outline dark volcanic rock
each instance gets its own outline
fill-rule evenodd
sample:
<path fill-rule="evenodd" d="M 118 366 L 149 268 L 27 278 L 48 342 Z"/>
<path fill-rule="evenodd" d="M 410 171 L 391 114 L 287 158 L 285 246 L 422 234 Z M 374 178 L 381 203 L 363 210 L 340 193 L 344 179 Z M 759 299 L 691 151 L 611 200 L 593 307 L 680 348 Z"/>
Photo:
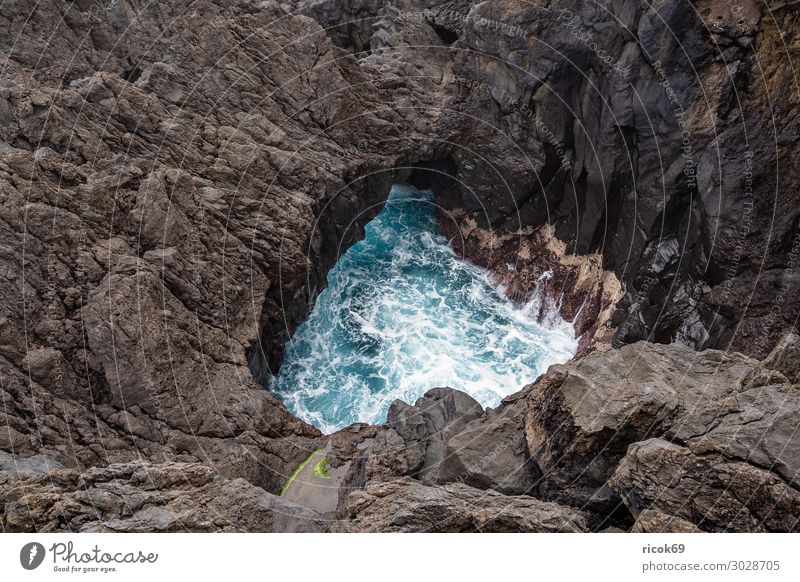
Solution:
<path fill-rule="evenodd" d="M 654 509 L 689 521 L 705 531 L 778 531 L 785 532 L 800 531 L 800 492 L 774 474 L 743 462 L 732 461 L 717 453 L 694 454 L 690 449 L 660 439 L 651 439 L 632 446 L 611 480 L 612 487 L 621 493 L 627 506 L 636 514 L 646 509 Z"/>
<path fill-rule="evenodd" d="M 542 471 L 541 495 L 604 514 L 612 512 L 621 499 L 636 518 L 648 508 L 690 521 L 702 530 L 783 531 L 796 527 L 797 492 L 800 476 L 800 437 L 797 430 L 800 402 L 798 386 L 785 383 L 768 385 L 752 384 L 753 372 L 766 366 L 746 356 L 713 351 L 696 352 L 678 345 L 666 346 L 641 342 L 617 350 L 593 354 L 566 366 L 555 366 L 529 389 L 526 435 L 532 456 Z"/>
<path fill-rule="evenodd" d="M 510 495 L 530 494 L 537 481 L 538 471 L 530 456 L 524 434 L 524 406 L 512 403 L 500 407 L 497 411 L 489 410 L 481 417 L 467 424 L 460 432 L 449 439 L 441 465 L 435 473 L 435 481 L 440 483 L 459 482 L 481 489 L 491 489 Z"/>
<path fill-rule="evenodd" d="M 493 491 L 482 491 L 459 483 L 440 486 L 426 486 L 413 480 L 405 479 L 395 482 L 370 484 L 365 490 L 352 493 L 347 499 L 348 520 L 339 526 L 347 531 L 370 532 L 586 532 L 586 515 L 579 511 L 524 496 L 508 497 Z"/>
<path fill-rule="evenodd" d="M 6 2 L 0 10 L 1 50 L 8 58 L 0 85 L 0 254 L 2 258 L 0 348 L 5 408 L 0 447 L 21 457 L 44 454 L 67 466 L 86 467 L 138 459 L 204 461 L 228 477 L 243 477 L 276 492 L 296 465 L 319 445 L 319 431 L 295 418 L 257 382 L 280 360 L 283 343 L 307 314 L 339 252 L 351 244 L 386 197 L 398 159 L 424 155 L 429 148 L 414 141 L 420 133 L 431 133 L 436 114 L 406 119 L 384 103 L 379 71 L 340 51 L 312 19 L 288 15 L 273 2 L 180 0 L 164 3 L 124 0 L 112 11 L 88 9 L 82 2 L 48 2 L 31 13 L 29 2 Z M 418 91 L 420 105 L 436 98 L 429 88 Z"/>
<path fill-rule="evenodd" d="M 305 508 L 292 504 L 241 479 L 226 480 L 210 468 L 199 464 L 134 462 L 91 469 L 83 473 L 69 470 L 52 471 L 46 475 L 11 478 L 0 475 L 0 521 L 3 531 L 15 532 L 327 532 L 328 526 L 321 516 Z"/>
<path fill-rule="evenodd" d="M 94 2 L 12 0 L 0 6 L 0 271 L 0 398 L 4 404 L 0 435 L 2 478 L 8 528 L 56 528 L 52 508 L 68 510 L 70 527 L 177 528 L 174 512 L 198 529 L 302 528 L 271 515 L 283 503 L 246 482 L 276 493 L 296 466 L 324 443 L 321 432 L 292 416 L 263 386 L 281 360 L 285 343 L 312 307 L 340 253 L 357 241 L 396 180 L 433 185 L 460 252 L 485 262 L 520 301 L 529 298 L 542 274 L 553 271 L 546 292 L 583 333 L 582 349 L 602 333 L 599 349 L 645 339 L 735 350 L 766 360 L 760 363 L 740 354 L 638 344 L 554 368 L 513 402 L 486 413 L 462 395 L 441 389 L 413 407 L 396 404 L 388 427 L 353 427 L 332 438 L 332 463 L 351 463 L 339 510 L 344 516 L 353 490 L 409 475 L 420 480 L 408 495 L 432 496 L 454 528 L 494 527 L 488 516 L 446 508 L 477 488 L 541 495 L 594 510 L 602 519 L 623 500 L 643 529 L 647 509 L 694 522 L 702 529 L 794 529 L 797 477 L 797 335 L 772 348 L 798 321 L 800 276 L 798 96 L 790 58 L 800 13 L 788 8 L 762 13 L 754 0 L 743 0 L 744 25 L 718 0 L 639 2 L 414 0 L 378 1 L 119 0 L 109 9 Z M 198 486 L 203 492 L 163 493 L 146 515 L 95 514 L 80 498 L 76 475 L 100 475 L 111 464 L 133 496 L 143 487 L 121 468 L 142 457 L 162 468 L 184 462 L 218 472 Z M 230 488 L 245 490 L 255 521 L 229 518 L 207 527 L 186 503 L 231 514 Z M 29 479 L 38 495 L 25 502 L 43 511 L 26 523 L 17 479 Z M 670 480 L 652 481 L 659 455 L 687 466 Z M 401 501 L 376 505 L 376 522 L 390 526 Z M 35 475 L 58 466 L 69 467 L 52 490 Z M 517 513 L 501 527 L 535 530 L 540 522 Z M 497 504 L 533 502 L 487 491 L 479 494 Z M 676 505 L 680 491 L 701 509 L 694 514 Z M 528 254 L 527 267 L 513 274 L 513 254 Z M 693 497 L 688 485 L 704 473 L 711 475 Z M 771 496 L 784 516 L 765 512 Z"/>
<path fill-rule="evenodd" d="M 531 454 L 543 472 L 543 486 L 547 497 L 554 496 L 579 506 L 586 505 L 607 511 L 617 503 L 617 497 L 607 486 L 607 481 L 630 444 L 650 437 L 667 433 L 688 438 L 692 428 L 709 427 L 715 419 L 713 407 L 731 393 L 757 362 L 740 354 L 727 355 L 716 351 L 697 352 L 679 345 L 667 346 L 641 342 L 618 349 L 590 355 L 566 366 L 554 366 L 530 388 L 525 430 Z"/>
<path fill-rule="evenodd" d="M 332 435 L 333 452 L 330 457 L 334 467 L 353 459 L 343 492 L 343 497 L 348 490 L 362 488 L 370 481 L 390 481 L 409 474 L 427 483 L 434 483 L 443 461 L 448 440 L 460 432 L 474 419 L 481 417 L 483 409 L 475 400 L 465 393 L 448 388 L 433 388 L 411 406 L 397 399 L 390 408 L 386 425 L 378 427 L 366 427 L 355 425 Z"/>
<path fill-rule="evenodd" d="M 483 414 L 483 410 L 479 403 L 465 393 L 448 388 L 436 388 L 427 392 L 422 398 L 418 399 L 413 407 L 398 400 L 391 405 L 387 418 L 387 426 L 397 432 L 404 442 L 404 450 L 409 459 L 410 472 L 418 473 L 424 482 L 430 481 L 430 474 L 438 471 L 446 452 L 450 438 L 465 429 L 469 422 Z"/>
<path fill-rule="evenodd" d="M 378 431 L 365 432 L 359 441 L 349 429 L 334 435 L 333 440 L 341 450 L 337 455 L 342 458 L 358 457 L 359 461 L 353 469 L 350 488 L 360 488 L 370 481 L 389 481 L 404 476 L 412 476 L 427 484 L 463 483 L 478 489 L 491 489 L 509 495 L 527 494 L 532 490 L 536 481 L 536 468 L 529 455 L 523 430 L 525 403 L 510 400 L 497 409 L 484 412 L 478 403 L 467 394 L 448 388 L 437 388 L 429 391 L 412 406 L 396 400 L 390 408 L 386 426 Z"/>

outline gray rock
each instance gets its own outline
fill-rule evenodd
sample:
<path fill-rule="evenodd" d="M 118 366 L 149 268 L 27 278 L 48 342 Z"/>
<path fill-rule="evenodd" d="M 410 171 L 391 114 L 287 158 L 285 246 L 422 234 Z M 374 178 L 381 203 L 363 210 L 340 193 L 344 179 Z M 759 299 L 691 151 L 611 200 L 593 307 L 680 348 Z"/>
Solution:
<path fill-rule="evenodd" d="M 63 465 L 51 458 L 44 455 L 36 455 L 26 458 L 17 457 L 11 454 L 0 451 L 0 476 L 13 477 L 19 478 L 44 474 L 55 470 L 64 469 Z"/>
<path fill-rule="evenodd" d="M 623 343 L 645 338 L 733 349 L 763 358 L 794 324 L 800 307 L 794 236 L 800 210 L 794 173 L 784 174 L 777 198 L 773 162 L 800 158 L 792 72 L 782 53 L 784 30 L 797 28 L 790 10 L 762 29 L 756 3 L 745 1 L 750 34 L 733 36 L 729 26 L 714 28 L 724 52 L 709 38 L 709 22 L 683 1 L 665 0 L 655 13 L 625 0 L 613 0 L 614 19 L 590 2 L 575 6 L 578 30 L 564 25 L 562 13 L 536 2 L 445 0 L 386 2 L 212 2 L 123 0 L 106 12 L 46 2 L 4 5 L 3 79 L 0 84 L 0 362 L 4 411 L 0 448 L 22 458 L 45 457 L 69 467 L 120 466 L 134 460 L 204 462 L 225 476 L 279 491 L 291 470 L 321 443 L 319 431 L 293 417 L 262 385 L 280 363 L 285 343 L 306 317 L 340 253 L 359 239 L 396 180 L 434 184 L 440 207 L 458 219 L 458 230 L 476 224 L 517 241 L 549 224 L 564 247 L 617 273 L 628 293 L 616 309 L 597 301 L 584 312 L 612 317 L 600 331 Z M 744 356 L 661 347 L 612 351 L 551 372 L 531 390 L 524 421 L 438 416 L 398 410 L 391 429 L 366 429 L 346 447 L 353 486 L 412 473 L 427 483 L 466 475 L 478 487 L 496 487 L 526 463 L 520 433 L 544 472 L 543 495 L 607 512 L 628 494 L 607 484 L 629 445 L 655 435 L 686 444 L 691 455 L 718 455 L 779 483 L 796 483 L 797 462 L 790 414 L 796 402 L 788 386 L 797 379 L 795 338 L 756 370 Z M 113 518 L 170 529 L 175 509 L 167 503 Z M 76 529 L 98 517 L 70 495 L 60 498 Z M 612 61 L 603 60 L 575 32 L 590 32 Z M 149 494 L 141 482 L 125 491 L 128 498 L 144 504 Z M 480 256 L 474 248 L 497 238 L 467 237 L 465 256 Z M 508 442 L 494 463 L 486 433 Z M 253 527 L 281 527 L 259 510 Z M 563 302 L 571 316 L 585 305 L 571 296 Z M 529 474 L 523 474 L 508 491 L 526 491 Z M 771 74 L 755 81 L 748 73 L 756 64 Z M 101 505 L 113 502 L 96 490 L 89 495 Z M 691 127 L 691 157 L 681 137 Z M 727 527 L 752 527 L 730 515 Z M 36 523 L 56 524 L 44 513 Z M 675 102 L 687 108 L 679 121 Z"/>
<path fill-rule="evenodd" d="M 793 333 L 789 333 L 781 340 L 764 360 L 763 363 L 766 368 L 779 372 L 785 376 L 791 384 L 796 384 L 800 383 L 800 336 Z"/>
<path fill-rule="evenodd" d="M 465 429 L 471 421 L 479 417 L 484 412 L 479 403 L 463 392 L 447 388 L 435 388 L 425 393 L 412 407 L 400 401 L 395 401 L 390 408 L 387 418 L 387 425 L 398 433 L 405 442 L 406 453 L 410 459 L 411 472 L 418 473 L 425 483 L 432 480 L 431 474 L 437 472 L 446 454 L 445 450 L 450 439 L 454 435 Z"/>
<path fill-rule="evenodd" d="M 742 532 L 779 531 L 785 532 L 800 531 L 800 493 L 775 474 L 746 463 L 728 460 L 718 453 L 695 454 L 688 448 L 660 439 L 650 439 L 631 446 L 628 453 L 620 463 L 610 483 L 612 488 L 620 493 L 634 515 L 639 517 L 646 510 L 653 510 L 688 521 L 704 531 L 738 531 Z"/>
<path fill-rule="evenodd" d="M 632 443 L 669 432 L 678 438 L 687 438 L 694 431 L 695 436 L 712 425 L 719 411 L 716 406 L 732 393 L 757 362 L 740 354 L 726 354 L 714 351 L 697 352 L 677 344 L 669 346 L 640 342 L 614 350 L 593 354 L 564 366 L 554 366 L 529 389 L 528 406 L 525 429 L 529 450 L 542 471 L 545 496 L 565 500 L 577 506 L 587 505 L 602 511 L 611 511 L 619 500 L 607 486 L 607 480 Z"/>
<path fill-rule="evenodd" d="M 668 515 L 659 511 L 647 509 L 641 512 L 638 517 L 631 531 L 635 533 L 694 533 L 702 531 L 696 526 L 687 520 Z"/>
<path fill-rule="evenodd" d="M 73 86 L 77 88 L 79 93 L 90 103 L 96 103 L 114 97 L 114 95 L 105 84 L 103 80 L 102 75 L 98 73 L 83 82 L 73 82 Z"/>
<path fill-rule="evenodd" d="M 174 463 L 154 464 L 140 462 L 114 465 L 81 473 L 69 470 L 56 470 L 40 476 L 9 478 L 0 473 L 0 519 L 4 531 L 19 532 L 287 532 L 319 532 L 328 530 L 328 524 L 319 514 L 288 502 L 241 479 L 227 480 L 209 468 L 198 464 Z"/>
<path fill-rule="evenodd" d="M 524 496 L 508 497 L 493 491 L 482 491 L 459 483 L 440 486 L 427 486 L 411 479 L 403 479 L 394 482 L 372 483 L 364 490 L 351 493 L 347 498 L 348 521 L 338 525 L 346 531 L 369 532 L 576 532 L 586 531 L 586 515 L 579 511 Z"/>
<path fill-rule="evenodd" d="M 470 421 L 482 414 L 482 407 L 467 394 L 448 388 L 433 388 L 411 406 L 397 399 L 388 410 L 387 425 L 363 431 L 350 428 L 333 435 L 332 441 L 335 453 L 331 458 L 335 464 L 358 457 L 349 480 L 352 487 L 363 487 L 367 480 L 389 480 L 406 475 L 412 475 L 428 482 L 441 463 L 447 441 Z"/>
<path fill-rule="evenodd" d="M 448 441 L 441 465 L 435 473 L 435 481 L 439 483 L 463 483 L 479 489 L 492 489 L 510 495 L 530 494 L 535 485 L 537 477 L 535 465 L 531 459 L 523 430 L 524 408 L 520 406 L 508 405 L 496 411 L 488 410 L 485 415 L 472 421 Z"/>
<path fill-rule="evenodd" d="M 778 474 L 788 483 L 800 489 L 800 431 L 797 426 L 800 415 L 800 386 L 780 384 L 735 391 L 716 402 L 710 402 L 689 412 L 686 424 L 693 427 L 691 433 L 687 431 L 685 426 L 678 425 L 667 431 L 666 436 L 677 438 L 697 454 L 716 452 L 731 460 L 739 460 Z M 701 424 L 694 417 L 699 416 L 705 421 Z"/>

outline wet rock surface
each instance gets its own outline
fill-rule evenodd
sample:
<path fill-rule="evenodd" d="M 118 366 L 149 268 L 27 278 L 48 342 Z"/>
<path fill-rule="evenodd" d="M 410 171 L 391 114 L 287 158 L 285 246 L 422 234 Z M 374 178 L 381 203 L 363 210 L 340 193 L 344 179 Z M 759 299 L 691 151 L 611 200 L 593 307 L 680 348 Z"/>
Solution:
<path fill-rule="evenodd" d="M 299 464 L 329 439 L 293 416 L 261 385 L 326 282 L 327 271 L 379 209 L 395 180 L 434 187 L 458 249 L 493 270 L 523 301 L 529 298 L 554 246 L 534 244 L 546 228 L 561 245 L 555 278 L 547 287 L 551 299 L 568 290 L 562 307 L 594 346 L 605 349 L 552 371 L 492 412 L 444 388 L 420 404 L 395 406 L 387 426 L 353 426 L 330 437 L 332 466 L 345 468 L 336 511 L 344 529 L 413 529 L 451 522 L 453 529 L 558 529 L 557 501 L 578 529 L 601 527 L 669 528 L 662 514 L 705 530 L 790 531 L 797 528 L 797 336 L 783 336 L 796 322 L 798 306 L 798 97 L 786 55 L 799 25 L 797 10 L 762 11 L 747 0 L 745 29 L 721 3 L 665 1 L 654 9 L 628 1 L 539 3 L 405 0 L 394 2 L 265 2 L 246 0 L 120 0 L 111 9 L 92 1 L 39 3 L 15 0 L 0 6 L 0 50 L 5 63 L 0 80 L 0 398 L 0 495 L 4 529 L 237 530 L 324 529 L 318 517 L 275 496 Z M 130 514 L 111 502 L 100 512 L 85 500 L 115 486 L 150 500 Z M 513 249 L 535 255 L 519 278 L 507 275 Z M 498 521 L 465 503 L 478 497 L 504 517 Z M 147 490 L 140 472 L 172 474 Z M 405 499 L 413 500 L 414 516 L 394 519 Z M 591 49 L 583 33 L 590 30 L 610 61 Z M 419 515 L 438 507 L 435 523 Z M 251 509 L 240 513 L 226 497 Z M 358 496 L 375 509 L 359 510 Z M 193 485 L 177 485 L 182 472 Z"/>

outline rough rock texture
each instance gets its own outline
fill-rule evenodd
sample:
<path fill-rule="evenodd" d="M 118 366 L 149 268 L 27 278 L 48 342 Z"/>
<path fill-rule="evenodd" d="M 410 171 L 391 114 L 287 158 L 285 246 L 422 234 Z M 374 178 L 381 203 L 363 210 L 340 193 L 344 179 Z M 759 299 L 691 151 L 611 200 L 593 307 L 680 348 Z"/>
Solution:
<path fill-rule="evenodd" d="M 319 431 L 295 418 L 263 387 L 268 374 L 279 366 L 285 343 L 309 311 L 338 255 L 356 241 L 396 180 L 435 187 L 445 232 L 476 234 L 459 241 L 464 255 L 484 261 L 523 301 L 546 266 L 534 257 L 526 271 L 510 278 L 505 255 L 538 253 L 537 238 L 553 233 L 558 265 L 574 260 L 574 269 L 557 269 L 548 290 L 565 289 L 570 295 L 559 307 L 584 333 L 583 343 L 602 332 L 601 347 L 646 339 L 736 350 L 766 360 L 642 344 L 598 354 L 552 372 L 497 411 L 479 411 L 457 394 L 432 395 L 431 412 L 418 414 L 398 404 L 389 427 L 352 427 L 332 438 L 334 462 L 351 462 L 338 513 L 345 516 L 349 496 L 369 483 L 409 476 L 439 492 L 453 479 L 478 489 L 534 494 L 591 509 L 600 523 L 625 504 L 618 525 L 629 526 L 659 488 L 636 468 L 656 461 L 646 455 L 619 473 L 630 444 L 662 436 L 696 472 L 721 454 L 720 471 L 743 467 L 756 501 L 738 500 L 747 511 L 686 515 L 670 505 L 662 511 L 709 529 L 783 529 L 792 524 L 765 513 L 762 481 L 795 491 L 798 466 L 792 416 L 797 415 L 797 338 L 772 351 L 800 314 L 798 120 L 796 81 L 798 10 L 789 6 L 765 12 L 752 0 L 743 0 L 744 23 L 720 0 L 665 0 L 654 7 L 633 0 L 525 2 L 514 0 L 275 1 L 249 0 L 90 0 L 38 2 L 11 0 L 0 5 L 0 381 L 3 494 L 12 481 L 61 465 L 86 475 L 143 458 L 160 466 L 201 462 L 232 482 L 278 492 L 294 468 L 325 442 Z M 492 257 L 481 241 L 503 241 L 502 257 Z M 722 473 L 701 494 L 709 500 L 726 480 Z M 30 527 L 50 528 L 50 517 L 42 514 Z M 494 439 L 507 444 L 487 457 Z"/>
<path fill-rule="evenodd" d="M 721 409 L 716 408 L 735 388 L 757 362 L 740 354 L 729 355 L 715 351 L 696 352 L 680 345 L 664 346 L 642 342 L 600 354 L 593 354 L 566 366 L 554 366 L 531 387 L 525 428 L 529 449 L 544 474 L 543 486 L 548 493 L 580 506 L 587 505 L 607 510 L 617 503 L 617 498 L 606 484 L 616 464 L 625 454 L 631 443 L 653 436 L 668 434 L 687 439 L 713 426 Z"/>
<path fill-rule="evenodd" d="M 132 462 L 91 469 L 81 474 L 73 470 L 57 470 L 44 475 L 19 478 L 9 478 L 0 473 L 0 523 L 4 532 L 240 532 L 319 532 L 328 530 L 326 522 L 316 513 L 288 502 L 253 485 L 243 479 L 226 480 L 209 467 L 198 464 Z"/>
<path fill-rule="evenodd" d="M 398 400 L 393 403 L 387 415 L 387 426 L 395 431 L 403 440 L 405 454 L 411 458 L 409 462 L 411 472 L 418 473 L 424 482 L 431 480 L 431 473 L 436 472 L 445 457 L 451 436 L 456 435 L 465 429 L 470 421 L 480 417 L 484 413 L 480 404 L 467 394 L 447 388 L 437 388 L 429 391 L 412 406 Z"/>
<path fill-rule="evenodd" d="M 752 373 L 765 365 L 740 354 L 715 351 L 695 352 L 679 345 L 663 346 L 640 342 L 620 349 L 592 355 L 565 366 L 554 366 L 529 389 L 526 434 L 531 455 L 542 471 L 541 496 L 609 515 L 622 500 L 635 517 L 648 508 L 690 521 L 703 530 L 764 531 L 789 531 L 797 527 L 800 477 L 800 435 L 796 429 L 800 412 L 800 389 L 784 380 L 781 384 L 760 385 L 751 383 Z"/>
<path fill-rule="evenodd" d="M 440 483 L 461 482 L 482 489 L 491 489 L 511 495 L 529 494 L 537 482 L 538 469 L 532 462 L 523 433 L 524 408 L 512 400 L 504 402 L 497 410 L 487 410 L 485 414 L 469 423 L 449 440 L 440 466 L 435 473 L 435 480 Z"/>
<path fill-rule="evenodd" d="M 792 333 L 786 335 L 775 347 L 763 361 L 763 369 L 777 372 L 783 376 L 789 383 L 796 384 L 800 381 L 800 337 L 796 334 Z"/>
<path fill-rule="evenodd" d="M 579 340 L 577 357 L 595 349 L 606 349 L 611 346 L 616 330 L 612 322 L 617 303 L 624 297 L 624 288 L 614 273 L 603 269 L 601 254 L 573 255 L 568 252 L 565 244 L 555 237 L 553 227 L 545 226 L 535 231 L 530 226 L 512 233 L 499 234 L 480 227 L 474 218 L 463 216 L 463 211 L 447 211 L 447 216 L 456 220 L 442 220 L 441 229 L 450 239 L 455 249 L 491 272 L 495 281 L 512 300 L 527 304 L 545 324 L 557 324 L 559 318 L 570 322 Z"/>
<path fill-rule="evenodd" d="M 742 1 L 743 22 L 727 2 L 668 0 L 654 6 L 626 0 L 603 3 L 569 0 L 546 3 L 486 2 L 474 4 L 453 47 L 460 121 L 474 115 L 480 122 L 466 124 L 463 141 L 449 153 L 456 176 L 442 201 L 447 208 L 464 208 L 481 224 L 510 232 L 551 223 L 571 254 L 601 253 L 605 269 L 613 269 L 628 291 L 614 318 L 617 343 L 646 338 L 661 342 L 680 341 L 696 347 L 730 347 L 758 357 L 766 355 L 783 333 L 796 324 L 798 309 L 798 219 L 796 159 L 799 153 L 797 75 L 789 63 L 797 55 L 796 37 L 800 15 L 795 7 L 765 11 L 753 0 Z M 498 28 L 497 23 L 519 28 Z"/>
<path fill-rule="evenodd" d="M 631 530 L 633 533 L 696 533 L 701 531 L 697 526 L 683 519 L 668 515 L 658 511 L 648 509 L 641 512 Z"/>
<path fill-rule="evenodd" d="M 622 494 L 627 506 L 636 514 L 645 509 L 655 509 L 691 522 L 704 531 L 770 531 L 793 532 L 800 531 L 800 491 L 777 475 L 748 463 L 733 461 L 718 453 L 695 454 L 688 448 L 659 439 L 652 439 L 632 445 L 610 482 L 613 488 Z"/>
<path fill-rule="evenodd" d="M 339 526 L 348 531 L 377 532 L 577 532 L 586 531 L 586 517 L 582 512 L 528 497 L 508 497 L 493 491 L 481 491 L 459 483 L 436 487 L 427 486 L 415 481 L 407 479 L 388 483 L 378 482 L 350 495 L 347 502 L 348 520 Z"/>
<path fill-rule="evenodd" d="M 293 467 L 318 445 L 319 431 L 295 418 L 258 383 L 269 365 L 279 361 L 283 342 L 305 316 L 340 248 L 350 245 L 387 194 L 397 160 L 411 151 L 418 157 L 428 148 L 413 141 L 417 132 L 432 133 L 431 119 L 412 113 L 401 115 L 387 105 L 373 68 L 336 48 L 318 25 L 308 18 L 288 15 L 274 3 L 205 0 L 158 3 L 122 0 L 109 10 L 94 2 L 47 2 L 31 13 L 28 1 L 6 2 L 0 10 L 0 48 L 9 58 L 0 81 L 0 253 L 2 257 L 0 349 L 4 411 L 0 448 L 21 457 L 44 453 L 66 466 L 85 467 L 140 458 L 207 462 L 221 472 L 278 491 Z M 431 91 L 419 90 L 421 104 Z"/>
<path fill-rule="evenodd" d="M 469 396 L 447 388 L 432 389 L 413 406 L 395 403 L 386 426 L 354 425 L 332 436 L 326 449 L 332 473 L 338 473 L 330 524 L 310 509 L 298 507 L 241 479 L 227 480 L 206 465 L 175 463 L 127 463 L 79 471 L 56 468 L 48 457 L 0 458 L 0 510 L 6 530 L 227 531 L 335 530 L 340 531 L 572 531 L 622 529 L 634 531 L 797 531 L 800 525 L 800 464 L 796 418 L 800 418 L 800 386 L 787 383 L 754 385 L 753 372 L 767 365 L 746 356 L 715 351 L 695 352 L 686 346 L 639 342 L 621 349 L 597 352 L 563 366 L 553 366 L 540 380 L 504 401 L 498 409 L 483 411 Z"/>
<path fill-rule="evenodd" d="M 800 466 L 797 421 L 800 416 L 800 388 L 778 373 L 781 383 L 754 383 L 753 376 L 775 361 L 774 353 L 761 362 L 741 354 L 709 350 L 697 352 L 686 346 L 639 342 L 622 348 L 593 353 L 563 366 L 553 366 L 538 381 L 505 400 L 499 408 L 478 414 L 470 405 L 461 408 L 472 417 L 465 423 L 452 418 L 438 432 L 427 429 L 425 411 L 443 410 L 443 402 L 470 401 L 449 389 L 435 389 L 411 407 L 399 402 L 393 405 L 388 426 L 344 430 L 333 437 L 342 458 L 357 459 L 340 493 L 339 519 L 356 521 L 348 528 L 394 528 L 402 521 L 422 526 L 422 508 L 409 488 L 417 488 L 439 501 L 452 484 L 505 495 L 506 500 L 538 498 L 581 510 L 592 530 L 605 530 L 610 526 L 638 531 L 795 531 L 800 510 Z M 373 497 L 386 497 L 392 501 L 379 503 L 366 520 L 360 518 L 360 504 L 370 504 Z M 382 494 L 369 495 L 370 487 L 378 487 Z M 791 345 L 792 337 L 782 340 L 781 346 Z M 407 483 L 396 492 L 397 481 Z M 424 461 L 429 450 L 437 452 Z M 367 526 L 370 519 L 381 525 Z"/>
<path fill-rule="evenodd" d="M 25 458 L 16 457 L 7 453 L 0 451 L 0 478 L 18 477 L 19 478 L 44 474 L 56 470 L 63 469 L 60 463 L 44 455 L 37 455 Z"/>
<path fill-rule="evenodd" d="M 447 388 L 433 388 L 411 406 L 397 399 L 389 409 L 386 425 L 372 426 L 357 424 L 342 430 L 332 436 L 332 452 L 328 457 L 332 466 L 337 467 L 352 460 L 347 479 L 348 485 L 342 493 L 342 502 L 349 489 L 362 487 L 369 481 L 389 481 L 405 475 L 413 475 L 427 483 L 431 482 L 442 461 L 449 438 L 463 429 L 470 420 L 480 417 L 483 413 L 482 407 L 467 394 Z"/>

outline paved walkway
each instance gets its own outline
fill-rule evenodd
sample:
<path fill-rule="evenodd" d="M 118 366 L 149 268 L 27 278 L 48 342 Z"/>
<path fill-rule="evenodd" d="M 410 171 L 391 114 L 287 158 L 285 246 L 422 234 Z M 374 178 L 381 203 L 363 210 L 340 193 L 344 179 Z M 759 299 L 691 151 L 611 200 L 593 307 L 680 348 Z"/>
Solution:
<path fill-rule="evenodd" d="M 314 510 L 323 515 L 331 515 L 335 513 L 338 504 L 339 492 L 339 487 L 349 467 L 349 462 L 335 470 L 327 466 L 324 462 L 331 449 L 331 445 L 329 441 L 324 449 L 316 451 L 306 459 L 289 484 L 285 488 L 282 495 L 285 499 L 292 502 Z"/>

